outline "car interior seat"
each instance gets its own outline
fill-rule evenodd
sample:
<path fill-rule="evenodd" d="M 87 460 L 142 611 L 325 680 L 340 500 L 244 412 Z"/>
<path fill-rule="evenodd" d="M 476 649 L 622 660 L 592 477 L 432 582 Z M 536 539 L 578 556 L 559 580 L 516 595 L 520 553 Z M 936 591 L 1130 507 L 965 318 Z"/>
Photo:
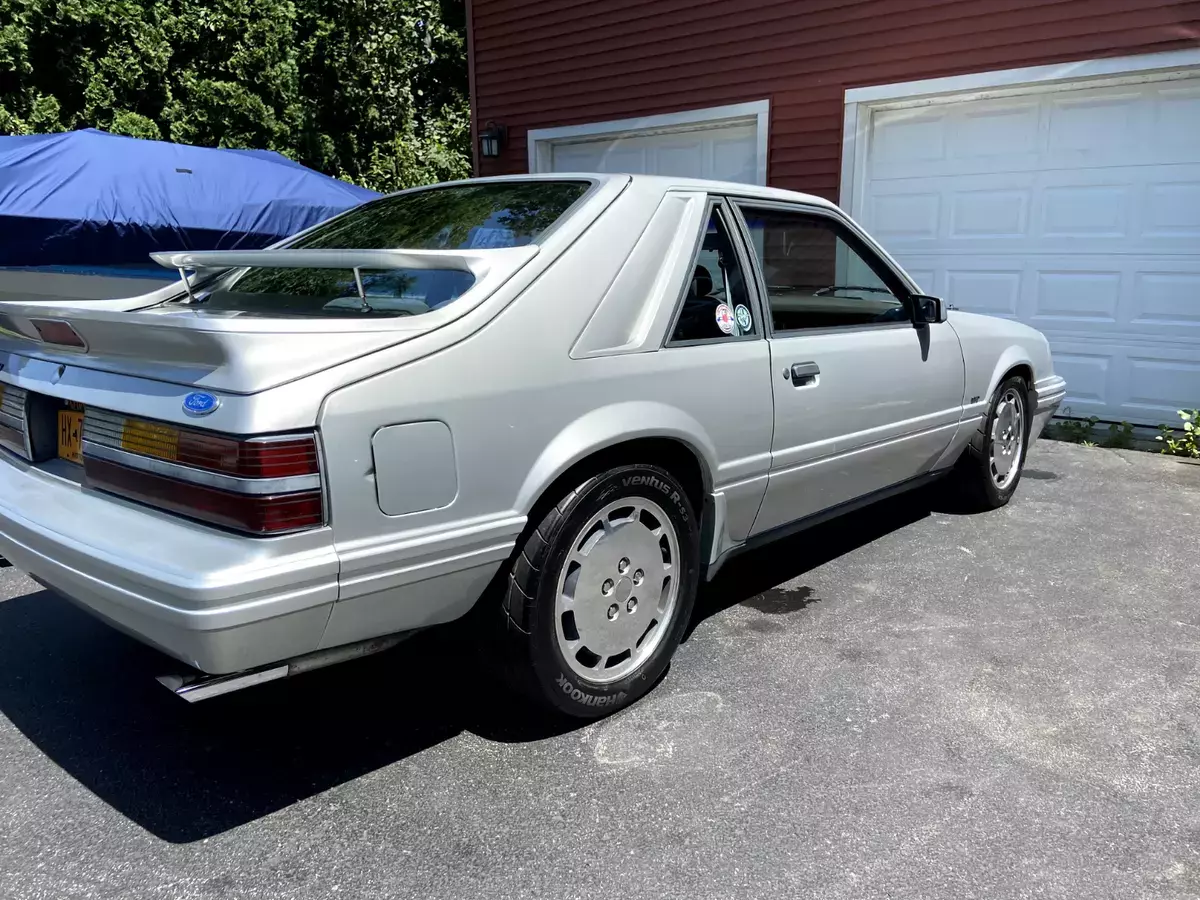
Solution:
<path fill-rule="evenodd" d="M 715 315 L 717 306 L 721 303 L 720 299 L 712 295 L 713 289 L 713 279 L 707 268 L 702 265 L 696 265 L 689 289 L 672 340 L 677 341 L 697 340 L 724 336 L 717 324 Z"/>

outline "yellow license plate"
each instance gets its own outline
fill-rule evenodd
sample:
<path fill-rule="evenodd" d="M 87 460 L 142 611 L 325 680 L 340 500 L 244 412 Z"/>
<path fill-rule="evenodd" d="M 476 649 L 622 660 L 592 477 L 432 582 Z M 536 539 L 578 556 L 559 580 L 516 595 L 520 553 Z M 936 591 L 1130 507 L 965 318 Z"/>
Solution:
<path fill-rule="evenodd" d="M 58 411 L 58 426 L 59 430 L 58 447 L 58 457 L 81 465 L 83 461 L 82 450 L 82 439 L 84 414 L 82 410 L 67 409 Z"/>

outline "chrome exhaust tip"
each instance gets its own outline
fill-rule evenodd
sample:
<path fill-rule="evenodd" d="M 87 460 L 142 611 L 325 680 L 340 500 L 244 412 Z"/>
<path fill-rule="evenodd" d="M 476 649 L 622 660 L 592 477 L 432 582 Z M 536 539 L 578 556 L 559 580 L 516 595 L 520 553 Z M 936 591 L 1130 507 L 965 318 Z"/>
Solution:
<path fill-rule="evenodd" d="M 406 632 L 317 651 L 267 666 L 221 675 L 212 675 L 194 670 L 190 672 L 158 676 L 156 680 L 176 695 L 191 703 L 230 693 L 264 683 L 290 677 L 339 663 L 372 655 L 394 647 L 415 632 Z"/>

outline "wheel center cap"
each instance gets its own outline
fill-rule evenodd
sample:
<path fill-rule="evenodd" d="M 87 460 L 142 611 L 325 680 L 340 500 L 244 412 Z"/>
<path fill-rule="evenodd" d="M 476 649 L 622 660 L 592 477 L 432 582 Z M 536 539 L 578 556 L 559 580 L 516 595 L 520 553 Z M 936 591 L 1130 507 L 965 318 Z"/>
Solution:
<path fill-rule="evenodd" d="M 627 575 L 620 578 L 615 587 L 612 595 L 613 601 L 618 604 L 624 604 L 632 592 L 633 586 L 632 581 Z"/>

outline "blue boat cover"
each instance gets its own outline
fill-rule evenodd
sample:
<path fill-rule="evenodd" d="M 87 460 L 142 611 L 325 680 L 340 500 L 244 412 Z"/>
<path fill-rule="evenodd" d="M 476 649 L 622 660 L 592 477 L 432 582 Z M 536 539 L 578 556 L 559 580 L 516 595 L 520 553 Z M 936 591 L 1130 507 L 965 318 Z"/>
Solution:
<path fill-rule="evenodd" d="M 93 129 L 55 134 L 0 137 L 0 266 L 121 266 L 149 264 L 148 253 L 163 250 L 257 249 L 379 195 L 373 192 L 323 175 L 271 151 L 206 148 L 119 136 Z"/>

